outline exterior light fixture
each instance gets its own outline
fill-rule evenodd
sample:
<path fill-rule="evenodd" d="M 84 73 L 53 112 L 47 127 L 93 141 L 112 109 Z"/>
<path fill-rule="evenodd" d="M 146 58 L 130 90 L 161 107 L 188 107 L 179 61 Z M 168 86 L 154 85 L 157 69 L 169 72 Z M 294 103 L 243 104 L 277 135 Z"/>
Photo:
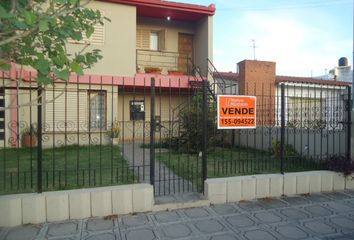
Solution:
<path fill-rule="evenodd" d="M 169 16 L 167 16 L 167 21 L 170 21 L 171 19 L 171 17 Z"/>

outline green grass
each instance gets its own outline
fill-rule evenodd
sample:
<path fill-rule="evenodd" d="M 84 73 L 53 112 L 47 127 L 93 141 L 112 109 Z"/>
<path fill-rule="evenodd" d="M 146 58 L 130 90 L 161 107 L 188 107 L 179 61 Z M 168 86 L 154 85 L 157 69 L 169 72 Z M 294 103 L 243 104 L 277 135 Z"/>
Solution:
<path fill-rule="evenodd" d="M 43 191 L 59 190 L 88 187 L 113 185 L 133 183 L 139 181 L 132 171 L 128 166 L 127 162 L 121 155 L 121 151 L 118 146 L 104 145 L 93 145 L 89 146 L 69 145 L 71 146 L 44 149 L 42 153 L 43 158 L 42 162 L 43 186 Z M 27 192 L 36 191 L 37 187 L 37 148 L 7 148 L 5 149 L 0 149 L 0 194 L 4 194 L 16 192 Z"/>
<path fill-rule="evenodd" d="M 280 159 L 274 157 L 268 152 L 251 149 L 239 148 L 219 148 L 209 149 L 208 156 L 207 170 L 208 178 L 214 178 L 235 176 L 257 174 L 276 173 L 280 173 Z M 201 157 L 198 157 L 198 154 L 190 154 L 174 152 L 157 152 L 156 155 L 159 161 L 163 162 L 178 175 L 188 180 L 197 185 L 198 190 L 202 190 L 202 185 L 201 176 L 202 172 Z M 285 160 L 285 172 L 291 172 L 321 169 L 321 164 L 298 157 L 290 157 Z"/>

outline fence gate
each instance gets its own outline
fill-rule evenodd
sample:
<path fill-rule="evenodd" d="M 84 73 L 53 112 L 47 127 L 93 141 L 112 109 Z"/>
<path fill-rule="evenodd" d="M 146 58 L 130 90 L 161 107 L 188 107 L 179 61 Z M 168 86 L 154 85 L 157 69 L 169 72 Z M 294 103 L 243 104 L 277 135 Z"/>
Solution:
<path fill-rule="evenodd" d="M 206 107 L 203 100 L 206 100 L 206 95 L 203 95 L 202 84 L 183 92 L 178 93 L 179 97 L 178 104 L 172 108 L 169 104 L 170 114 L 169 121 L 162 121 L 160 120 L 164 110 L 157 102 L 161 102 L 161 100 L 155 101 L 163 95 L 160 89 L 155 88 L 155 79 L 152 79 L 151 86 L 151 101 L 150 106 L 158 106 L 156 107 L 151 107 L 150 138 L 150 182 L 154 187 L 155 195 L 174 195 L 189 192 L 202 192 L 204 188 L 204 180 L 206 177 L 206 167 L 203 163 L 207 156 L 205 152 L 206 148 L 206 127 L 207 121 L 203 120 L 207 118 L 207 111 L 203 111 Z M 170 102 L 172 95 L 169 93 Z"/>

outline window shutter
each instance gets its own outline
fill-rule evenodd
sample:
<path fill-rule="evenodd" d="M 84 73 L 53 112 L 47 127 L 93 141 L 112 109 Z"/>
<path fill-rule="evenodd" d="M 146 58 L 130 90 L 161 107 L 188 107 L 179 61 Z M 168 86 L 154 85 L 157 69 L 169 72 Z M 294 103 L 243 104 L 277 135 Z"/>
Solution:
<path fill-rule="evenodd" d="M 82 37 L 84 38 L 80 41 L 78 41 L 71 39 L 68 40 L 69 43 L 78 44 L 87 44 L 100 45 L 104 45 L 105 39 L 105 26 L 98 23 L 94 25 L 95 32 L 89 37 L 91 38 L 87 38 L 85 33 L 83 33 Z"/>
<path fill-rule="evenodd" d="M 87 42 L 87 41 L 92 44 L 97 45 L 104 45 L 105 39 L 105 27 L 104 25 L 96 24 L 94 26 L 95 31 L 94 32 L 90 37 L 91 38 L 87 38 L 85 34 L 84 33 L 83 40 L 83 41 Z"/>
<path fill-rule="evenodd" d="M 137 28 L 136 39 L 136 47 L 140 49 L 149 49 L 150 47 L 150 30 L 148 29 L 141 28 Z"/>
<path fill-rule="evenodd" d="M 87 95 L 86 91 L 81 91 L 77 92 L 71 91 L 63 92 L 59 90 L 55 90 L 53 95 L 53 90 L 45 90 L 45 104 L 44 108 L 45 114 L 45 131 L 65 131 L 65 124 L 66 126 L 66 131 L 87 130 Z"/>

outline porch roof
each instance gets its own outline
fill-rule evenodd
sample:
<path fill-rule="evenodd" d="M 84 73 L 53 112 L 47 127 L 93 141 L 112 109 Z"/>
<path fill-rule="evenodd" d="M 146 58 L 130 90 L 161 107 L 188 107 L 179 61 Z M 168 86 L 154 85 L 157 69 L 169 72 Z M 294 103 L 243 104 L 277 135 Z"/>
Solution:
<path fill-rule="evenodd" d="M 74 74 L 71 74 L 68 83 L 79 84 L 106 85 L 117 86 L 122 88 L 131 89 L 149 89 L 151 86 L 151 79 L 155 78 L 155 88 L 166 89 L 175 91 L 184 90 L 188 90 L 190 87 L 190 81 L 204 81 L 200 78 L 195 79 L 195 78 L 187 75 L 177 76 L 171 75 L 149 74 L 137 74 L 133 77 L 116 76 L 110 75 L 106 75 L 86 74 L 82 76 L 78 76 Z M 33 70 L 22 70 L 17 68 L 15 64 L 12 64 L 13 68 L 9 71 L 0 71 L 0 75 L 4 79 L 12 79 L 14 84 L 13 86 L 16 86 L 14 79 L 17 79 L 19 75 L 23 81 L 28 82 L 36 82 L 37 72 Z M 54 83 L 64 83 L 66 81 L 58 80 Z M 33 87 L 37 86 L 33 83 Z"/>
<path fill-rule="evenodd" d="M 157 18 L 165 19 L 169 17 L 173 20 L 194 22 L 199 20 L 206 16 L 213 16 L 215 13 L 215 5 L 213 4 L 206 6 L 191 4 L 182 3 L 157 0 L 99 0 L 101 1 L 122 4 L 136 6 L 137 10 L 137 15 L 139 16 Z"/>

